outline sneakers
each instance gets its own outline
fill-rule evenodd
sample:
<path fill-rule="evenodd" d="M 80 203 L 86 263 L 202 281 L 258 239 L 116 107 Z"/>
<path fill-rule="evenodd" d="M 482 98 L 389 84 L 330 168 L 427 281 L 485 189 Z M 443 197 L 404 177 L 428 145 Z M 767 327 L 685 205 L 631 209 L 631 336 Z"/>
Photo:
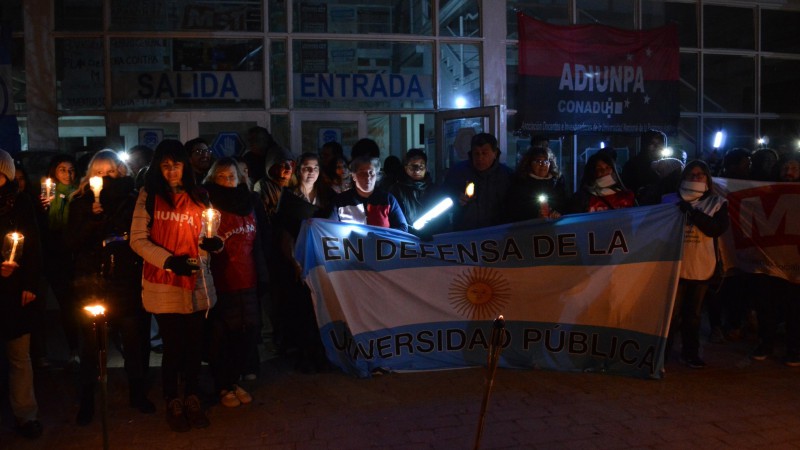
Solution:
<path fill-rule="evenodd" d="M 772 350 L 767 347 L 763 345 L 759 344 L 756 348 L 751 355 L 751 359 L 758 361 L 762 361 L 767 360 L 768 356 L 772 354 Z"/>
<path fill-rule="evenodd" d="M 252 396 L 246 391 L 238 385 L 233 385 L 233 392 L 236 398 L 242 404 L 250 404 L 253 400 Z"/>
<path fill-rule="evenodd" d="M 785 366 L 792 367 L 800 367 L 800 355 L 796 354 L 787 354 L 783 361 Z"/>
<path fill-rule="evenodd" d="M 193 394 L 186 397 L 184 404 L 186 411 L 186 417 L 190 425 L 194 428 L 205 428 L 210 426 L 210 422 L 205 413 L 202 407 L 200 400 L 196 395 Z"/>
<path fill-rule="evenodd" d="M 16 431 L 22 436 L 28 439 L 35 439 L 41 436 L 43 429 L 41 423 L 37 420 L 30 420 L 21 424 L 16 427 Z"/>
<path fill-rule="evenodd" d="M 688 358 L 684 358 L 683 361 L 686 366 L 693 369 L 701 369 L 707 367 L 707 365 L 703 360 L 696 356 L 694 357 Z"/>
<path fill-rule="evenodd" d="M 166 420 L 171 430 L 175 432 L 188 432 L 191 428 L 189 421 L 184 413 L 184 403 L 178 398 L 174 398 L 167 403 Z"/>
<path fill-rule="evenodd" d="M 222 390 L 220 393 L 220 403 L 225 406 L 230 408 L 237 407 L 241 405 L 241 401 L 237 397 L 234 391 Z"/>

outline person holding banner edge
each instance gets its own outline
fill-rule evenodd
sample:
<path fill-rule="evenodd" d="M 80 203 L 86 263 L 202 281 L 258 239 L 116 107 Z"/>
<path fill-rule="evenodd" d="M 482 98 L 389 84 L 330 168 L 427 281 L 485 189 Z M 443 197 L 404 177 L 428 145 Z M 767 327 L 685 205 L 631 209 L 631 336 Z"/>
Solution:
<path fill-rule="evenodd" d="M 708 282 L 715 273 L 718 261 L 715 239 L 724 233 L 729 226 L 727 200 L 712 193 L 713 181 L 708 165 L 704 161 L 696 160 L 689 163 L 683 171 L 678 192 L 664 196 L 661 203 L 674 203 L 682 214 L 686 214 L 681 270 L 668 338 L 667 353 L 671 349 L 675 332 L 679 331 L 681 335 L 681 359 L 689 368 L 700 369 L 706 367 L 706 363 L 699 356 L 700 345 L 699 338 L 703 300 L 708 289 Z"/>

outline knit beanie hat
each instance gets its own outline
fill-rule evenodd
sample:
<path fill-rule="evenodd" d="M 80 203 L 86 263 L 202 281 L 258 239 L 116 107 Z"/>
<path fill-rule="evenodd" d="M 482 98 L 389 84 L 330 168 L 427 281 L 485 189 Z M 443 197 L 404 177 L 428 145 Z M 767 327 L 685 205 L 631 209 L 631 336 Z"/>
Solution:
<path fill-rule="evenodd" d="M 0 174 L 6 175 L 7 181 L 11 182 L 15 180 L 15 167 L 13 159 L 9 153 L 1 149 L 0 150 Z"/>

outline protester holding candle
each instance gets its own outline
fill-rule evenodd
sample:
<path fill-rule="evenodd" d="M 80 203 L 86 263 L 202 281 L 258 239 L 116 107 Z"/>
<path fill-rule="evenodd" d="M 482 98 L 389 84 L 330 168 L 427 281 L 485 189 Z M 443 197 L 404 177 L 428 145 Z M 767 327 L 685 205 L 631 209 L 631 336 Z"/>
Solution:
<path fill-rule="evenodd" d="M 224 407 L 234 407 L 252 402 L 252 396 L 238 384 L 239 377 L 244 371 L 250 345 L 257 337 L 261 324 L 257 288 L 259 280 L 266 278 L 266 265 L 260 242 L 264 217 L 258 206 L 259 198 L 249 190 L 235 158 L 225 157 L 215 162 L 211 167 L 204 181 L 211 202 L 220 215 L 217 233 L 226 242 L 221 252 L 211 254 L 211 266 L 217 293 L 217 303 L 209 315 L 211 332 L 209 346 L 209 360 L 216 390 Z"/>
<path fill-rule="evenodd" d="M 12 411 L 16 419 L 16 430 L 25 437 L 35 438 L 41 435 L 42 427 L 37 418 L 38 408 L 33 385 L 33 371 L 30 356 L 30 334 L 36 315 L 41 311 L 34 306 L 41 267 L 40 237 L 36 220 L 36 209 L 34 201 L 26 194 L 18 192 L 13 159 L 7 152 L 0 150 L 0 236 L 16 233 L 18 247 L 13 252 L 13 239 L 8 253 L 14 252 L 13 263 L 4 257 L 0 269 L 0 333 L 5 343 L 3 347 L 8 363 L 9 398 Z M 19 244 L 24 237 L 24 248 Z"/>
<path fill-rule="evenodd" d="M 54 197 L 48 198 L 40 197 L 42 206 L 47 210 L 47 223 L 42 229 L 44 252 L 47 256 L 44 261 L 45 273 L 59 306 L 62 324 L 69 352 L 67 367 L 71 370 L 77 370 L 79 366 L 79 342 L 81 313 L 73 291 L 74 257 L 65 245 L 64 236 L 69 214 L 69 202 L 71 194 L 75 191 L 75 160 L 71 155 L 57 154 L 50 161 L 47 176 L 56 183 Z"/>
<path fill-rule="evenodd" d="M 205 317 L 216 302 L 216 294 L 213 280 L 208 267 L 208 253 L 221 250 L 224 242 L 218 237 L 201 239 L 201 214 L 208 206 L 207 193 L 196 185 L 189 163 L 189 157 L 181 142 L 167 138 L 158 145 L 135 207 L 131 229 L 131 248 L 144 259 L 142 300 L 145 309 L 155 315 L 163 338 L 162 383 L 167 406 L 166 418 L 171 430 L 182 432 L 211 425 L 200 401 L 198 380 L 201 364 Z M 179 373 L 184 383 L 184 398 L 179 397 Z"/>
<path fill-rule="evenodd" d="M 528 150 L 517 168 L 506 202 L 506 212 L 508 221 L 513 222 L 537 218 L 559 218 L 566 205 L 566 183 L 559 171 L 555 157 L 552 151 L 546 147 L 533 147 Z"/>
<path fill-rule="evenodd" d="M 512 170 L 500 162 L 500 151 L 497 140 L 493 135 L 486 133 L 478 133 L 472 137 L 468 160 L 460 162 L 453 166 L 448 173 L 443 184 L 443 189 L 455 202 L 452 217 L 453 230 L 460 231 L 474 229 L 495 225 L 502 222 L 502 211 L 504 204 L 504 200 L 510 187 L 512 178 Z M 469 183 L 473 183 L 474 193 L 470 197 L 465 191 Z"/>
<path fill-rule="evenodd" d="M 120 334 L 124 350 L 124 364 L 129 386 L 129 405 L 145 413 L 155 413 L 155 405 L 146 398 L 146 373 L 149 366 L 149 330 L 150 316 L 142 307 L 141 292 L 142 260 L 130 248 L 128 238 L 136 197 L 134 180 L 129 174 L 127 167 L 113 150 L 105 149 L 95 154 L 89 162 L 86 175 L 72 196 L 66 239 L 67 246 L 75 255 L 75 291 L 78 301 L 84 304 L 98 302 L 103 304 L 112 329 Z M 76 422 L 80 425 L 88 425 L 94 416 L 95 408 L 94 396 L 98 373 L 98 350 L 90 316 L 84 314 L 80 378 L 80 407 Z"/>

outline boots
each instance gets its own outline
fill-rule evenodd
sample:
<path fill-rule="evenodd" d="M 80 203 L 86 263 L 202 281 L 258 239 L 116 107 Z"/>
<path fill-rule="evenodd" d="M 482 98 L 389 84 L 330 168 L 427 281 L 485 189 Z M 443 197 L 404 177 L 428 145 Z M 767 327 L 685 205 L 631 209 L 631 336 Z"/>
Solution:
<path fill-rule="evenodd" d="M 80 426 L 87 426 L 92 422 L 95 411 L 94 392 L 94 385 L 83 385 L 81 389 L 79 410 L 76 419 L 76 424 Z"/>
<path fill-rule="evenodd" d="M 129 401 L 130 407 L 138 409 L 141 413 L 148 414 L 153 414 L 156 410 L 155 405 L 146 397 L 146 385 L 143 379 L 135 379 L 129 381 Z"/>

